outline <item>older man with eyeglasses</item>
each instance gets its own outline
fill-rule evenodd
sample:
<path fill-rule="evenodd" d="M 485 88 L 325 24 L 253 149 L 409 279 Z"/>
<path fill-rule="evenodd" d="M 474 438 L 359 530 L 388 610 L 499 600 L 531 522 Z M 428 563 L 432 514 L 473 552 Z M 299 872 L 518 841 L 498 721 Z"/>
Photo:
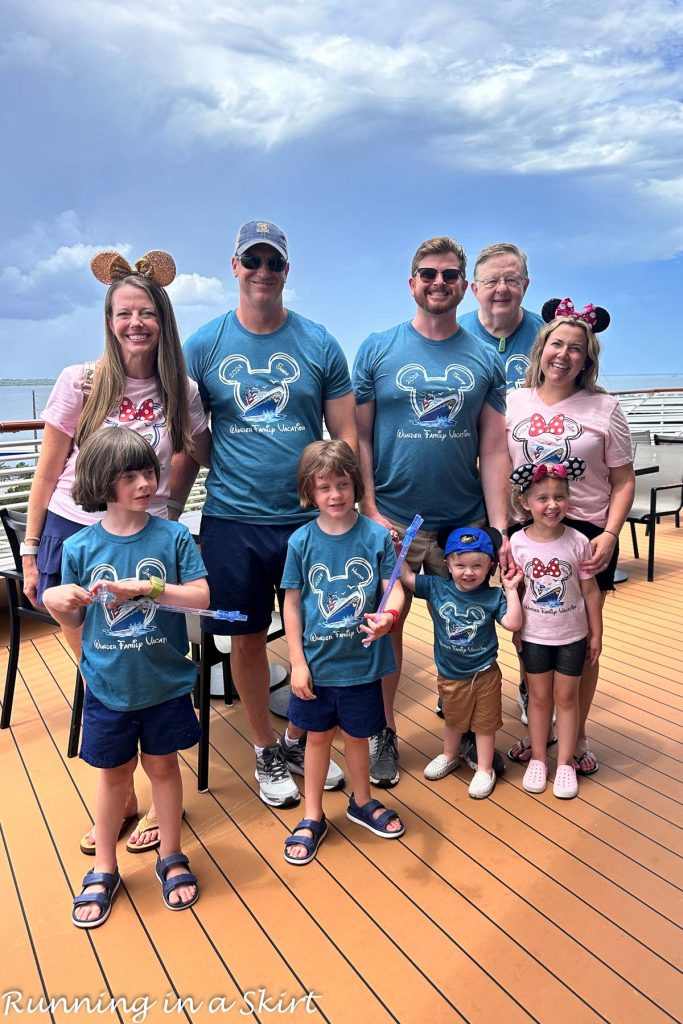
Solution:
<path fill-rule="evenodd" d="M 185 344 L 189 376 L 197 381 L 202 398 L 211 415 L 212 451 L 200 537 L 214 608 L 238 608 L 248 616 L 246 623 L 212 623 L 207 629 L 231 635 L 231 672 L 248 719 L 256 753 L 256 774 L 261 798 L 271 806 L 284 807 L 299 803 L 300 794 L 290 772 L 303 775 L 305 732 L 290 724 L 278 743 L 269 718 L 269 668 L 266 653 L 267 632 L 283 572 L 289 535 L 312 516 L 300 507 L 296 483 L 297 462 L 306 445 L 322 438 L 323 419 L 332 438 L 344 440 L 357 449 L 353 395 L 346 360 L 338 342 L 321 326 L 284 307 L 283 294 L 289 268 L 287 239 L 281 229 L 270 221 L 248 221 L 238 231 L 231 267 L 239 288 L 239 306 L 200 328 Z M 171 485 L 181 496 L 191 485 L 187 468 L 178 459 Z M 325 786 L 328 790 L 344 784 L 343 771 L 331 761 Z"/>
<path fill-rule="evenodd" d="M 479 309 L 463 315 L 459 323 L 473 335 L 493 347 L 500 354 L 505 366 L 507 391 L 523 386 L 528 364 L 528 354 L 543 322 L 540 316 L 523 308 L 521 304 L 529 283 L 526 255 L 516 246 L 510 243 L 494 243 L 482 249 L 476 260 L 471 288 L 479 304 Z"/>
<path fill-rule="evenodd" d="M 508 489 L 506 475 L 510 470 L 505 433 L 505 380 L 502 362 L 494 351 L 477 340 L 456 322 L 456 311 L 467 289 L 465 252 L 461 246 L 447 235 L 426 240 L 414 254 L 409 285 L 416 307 L 412 320 L 365 339 L 357 353 L 352 376 L 356 398 L 361 467 L 365 489 L 362 511 L 392 531 L 397 540 L 417 512 L 424 520 L 407 557 L 412 571 L 447 577 L 443 551 L 436 534 L 447 525 L 453 528 L 487 522 L 505 535 L 500 560 L 507 565 L 509 546 L 507 539 Z M 376 786 L 394 786 L 399 780 L 397 735 L 394 704 L 401 669 L 403 624 L 410 602 L 406 600 L 404 613 L 392 635 L 398 672 L 382 680 L 387 728 L 371 739 L 371 780 Z"/>

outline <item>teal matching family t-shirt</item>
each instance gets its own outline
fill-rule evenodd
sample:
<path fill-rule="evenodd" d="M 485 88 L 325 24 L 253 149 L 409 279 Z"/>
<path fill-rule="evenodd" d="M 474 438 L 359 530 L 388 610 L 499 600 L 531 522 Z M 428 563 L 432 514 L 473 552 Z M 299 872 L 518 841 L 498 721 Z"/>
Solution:
<path fill-rule="evenodd" d="M 396 557 L 389 531 L 360 514 L 351 530 L 339 536 L 324 533 L 315 520 L 295 531 L 290 538 L 281 588 L 300 591 L 304 652 L 314 685 L 354 685 L 371 682 L 395 671 L 396 667 L 389 635 L 385 635 L 365 648 L 361 642 L 366 635 L 358 627 L 365 623 L 364 614 L 376 611 L 383 593 L 382 580 L 388 580 L 396 563 Z"/>
<path fill-rule="evenodd" d="M 197 668 L 187 657 L 188 641 L 184 614 L 162 610 L 155 601 L 141 597 L 124 603 L 115 609 L 106 608 L 98 601 L 87 608 L 84 621 L 81 666 L 86 685 L 106 707 L 115 710 L 133 710 L 153 706 L 190 692 L 194 686 Z M 181 524 L 150 516 L 145 527 L 133 536 L 113 536 L 99 522 L 82 530 L 64 542 L 62 562 L 62 584 L 74 583 L 89 590 L 97 580 L 160 577 L 170 584 L 181 584 L 205 577 L 206 570 L 190 532 Z"/>
<path fill-rule="evenodd" d="M 473 591 L 459 591 L 452 580 L 434 576 L 418 575 L 415 581 L 415 596 L 427 600 L 434 625 L 434 653 L 437 669 L 442 676 L 451 679 L 463 679 L 483 670 L 496 660 L 498 645 L 495 622 L 500 622 L 506 613 L 507 603 L 503 589 L 490 586 L 488 580 Z"/>
<path fill-rule="evenodd" d="M 210 408 L 213 445 L 211 468 L 206 481 L 207 494 L 204 511 L 208 515 L 254 524 L 293 525 L 307 521 L 312 515 L 301 510 L 296 487 L 297 462 L 305 445 L 321 439 L 324 403 L 350 393 L 351 387 L 346 360 L 339 344 L 323 327 L 289 310 L 284 324 L 274 333 L 255 334 L 243 328 L 233 310 L 204 326 L 188 339 L 184 349 L 190 376 L 198 383 L 203 402 Z"/>
<path fill-rule="evenodd" d="M 424 530 L 435 530 L 445 525 L 464 526 L 484 516 L 483 494 L 478 471 L 479 439 L 479 417 L 485 403 L 504 416 L 506 387 L 503 367 L 496 352 L 461 328 L 449 339 L 434 342 L 418 333 L 409 321 L 370 337 L 359 348 L 353 368 L 353 384 L 358 405 L 375 402 L 373 449 L 375 498 L 380 513 L 407 524 L 417 512 L 424 518 Z"/>
<path fill-rule="evenodd" d="M 508 337 L 502 339 L 490 333 L 480 321 L 477 310 L 464 314 L 458 321 L 461 327 L 493 348 L 499 355 L 504 365 L 507 391 L 523 387 L 529 365 L 529 353 L 538 333 L 544 322 L 538 314 L 522 309 L 522 319 L 517 327 Z"/>

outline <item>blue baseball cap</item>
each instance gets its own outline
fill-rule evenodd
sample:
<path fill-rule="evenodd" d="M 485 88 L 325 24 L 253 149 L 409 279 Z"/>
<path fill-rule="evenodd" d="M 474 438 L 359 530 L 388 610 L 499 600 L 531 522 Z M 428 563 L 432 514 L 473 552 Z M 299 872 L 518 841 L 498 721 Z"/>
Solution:
<path fill-rule="evenodd" d="M 264 221 L 250 221 L 242 225 L 238 231 L 235 246 L 235 256 L 240 257 L 252 246 L 258 244 L 267 244 L 275 248 L 283 258 L 288 259 L 287 239 L 283 231 L 275 223 Z"/>
<path fill-rule="evenodd" d="M 487 554 L 491 559 L 495 558 L 494 546 L 490 536 L 484 531 L 476 527 L 466 527 L 453 530 L 448 536 L 444 550 L 444 555 L 447 556 L 452 553 L 460 554 L 471 552 L 481 552 Z"/>

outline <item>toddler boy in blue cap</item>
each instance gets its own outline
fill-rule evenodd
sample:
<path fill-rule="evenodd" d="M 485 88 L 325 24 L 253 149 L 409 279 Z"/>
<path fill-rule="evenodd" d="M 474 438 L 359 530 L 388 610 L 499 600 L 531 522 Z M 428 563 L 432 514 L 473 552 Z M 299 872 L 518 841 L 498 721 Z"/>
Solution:
<path fill-rule="evenodd" d="M 458 752 L 462 734 L 470 728 L 476 734 L 477 768 L 469 788 L 470 798 L 479 799 L 488 797 L 495 786 L 496 777 L 493 767 L 496 732 L 502 725 L 501 673 L 496 660 L 498 648 L 495 622 L 512 632 L 521 628 L 522 616 L 518 587 L 523 577 L 521 571 L 515 567 L 501 574 L 502 589 L 490 586 L 490 576 L 495 565 L 494 530 L 488 532 L 476 527 L 452 529 L 444 546 L 445 561 L 451 578 L 417 575 L 404 563 L 401 569 L 401 578 L 405 587 L 417 597 L 427 600 L 434 625 L 434 656 L 437 669 L 437 681 L 445 722 L 443 751 L 426 766 L 424 773 L 429 780 L 439 780 L 456 769 L 459 762 Z"/>

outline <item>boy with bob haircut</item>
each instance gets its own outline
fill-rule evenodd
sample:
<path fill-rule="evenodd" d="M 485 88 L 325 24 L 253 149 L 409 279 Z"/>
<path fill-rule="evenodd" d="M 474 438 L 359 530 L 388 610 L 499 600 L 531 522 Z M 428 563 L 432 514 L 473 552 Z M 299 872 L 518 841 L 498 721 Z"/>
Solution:
<path fill-rule="evenodd" d="M 458 751 L 462 734 L 470 729 L 476 733 L 477 767 L 469 788 L 470 798 L 481 799 L 488 797 L 495 787 L 496 775 L 493 769 L 495 734 L 502 724 L 501 673 L 496 660 L 498 645 L 495 627 L 496 621 L 511 632 L 521 628 L 522 612 L 517 588 L 523 577 L 516 567 L 501 573 L 502 589 L 490 587 L 489 580 L 495 564 L 495 552 L 492 537 L 497 531 L 466 527 L 450 531 L 444 544 L 445 560 L 450 578 L 416 575 L 404 562 L 401 568 L 401 578 L 407 590 L 428 601 L 435 631 L 434 650 L 439 694 L 445 719 L 444 736 L 444 752 L 432 760 L 423 771 L 427 779 L 439 780 L 456 769 L 459 762 Z"/>
<path fill-rule="evenodd" d="M 304 448 L 298 467 L 297 484 L 302 508 L 319 508 L 319 516 L 291 535 L 281 587 L 285 590 L 284 617 L 291 661 L 291 696 L 287 717 L 299 728 L 307 731 L 304 766 L 306 815 L 285 841 L 285 861 L 299 867 L 313 860 L 328 828 L 321 804 L 332 744 L 338 726 L 344 738 L 346 759 L 353 787 L 346 817 L 383 838 L 396 839 L 405 831 L 398 815 L 370 797 L 369 738 L 385 727 L 381 677 L 395 668 L 391 643 L 385 635 L 393 628 L 404 602 L 400 583 L 392 590 L 386 610 L 378 617 L 374 613 L 397 560 L 388 530 L 357 512 L 355 506 L 364 493 L 358 462 L 348 443 L 341 441 L 318 441 Z"/>

